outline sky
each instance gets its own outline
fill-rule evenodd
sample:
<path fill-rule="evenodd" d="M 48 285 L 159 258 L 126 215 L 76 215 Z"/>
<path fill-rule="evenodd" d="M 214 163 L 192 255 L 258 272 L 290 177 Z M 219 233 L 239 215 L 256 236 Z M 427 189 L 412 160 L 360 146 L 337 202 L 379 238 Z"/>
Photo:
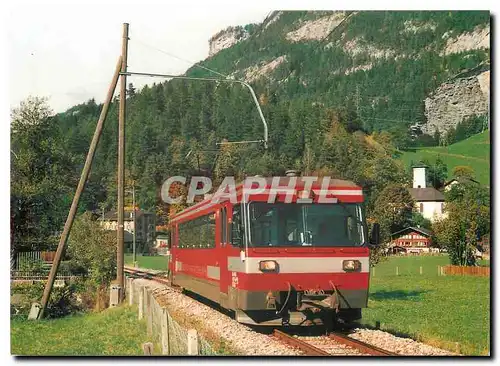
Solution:
<path fill-rule="evenodd" d="M 9 99 L 10 107 L 15 107 L 29 95 L 49 97 L 49 104 L 55 112 L 62 112 L 74 105 L 94 97 L 99 104 L 104 99 L 121 51 L 122 25 L 125 21 L 130 24 L 129 32 L 128 71 L 180 74 L 192 64 L 169 56 L 155 49 L 160 49 L 184 59 L 196 62 L 208 57 L 209 38 L 220 30 L 232 25 L 244 25 L 250 23 L 262 22 L 271 9 L 263 6 L 251 8 L 228 6 L 222 3 L 164 2 L 160 4 L 135 3 L 120 2 L 126 5 L 104 4 L 95 5 L 88 1 L 81 4 L 29 4 L 30 11 L 26 11 L 27 5 L 19 2 L 11 4 L 7 18 L 8 26 Z M 128 79 L 137 87 L 162 79 L 141 78 L 136 77 Z"/>

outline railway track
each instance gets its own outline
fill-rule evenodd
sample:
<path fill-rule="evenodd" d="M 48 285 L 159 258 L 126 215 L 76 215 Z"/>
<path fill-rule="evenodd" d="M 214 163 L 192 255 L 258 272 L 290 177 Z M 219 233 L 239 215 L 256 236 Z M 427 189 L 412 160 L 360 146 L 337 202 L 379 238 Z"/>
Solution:
<path fill-rule="evenodd" d="M 276 338 L 290 346 L 300 349 L 306 356 L 398 356 L 397 354 L 384 350 L 366 343 L 355 340 L 343 334 L 335 332 L 331 333 L 327 336 L 294 336 L 275 329 L 272 335 Z"/>
<path fill-rule="evenodd" d="M 164 276 L 162 275 L 166 272 L 162 271 L 144 271 L 133 267 L 125 266 L 124 267 L 124 272 L 134 276 L 137 276 L 157 282 L 170 286 L 170 281 Z"/>
<path fill-rule="evenodd" d="M 274 328 L 272 336 L 282 342 L 303 352 L 304 355 L 309 356 L 399 356 L 397 354 L 390 352 L 360 341 L 351 338 L 344 334 L 337 332 L 333 332 L 327 335 L 317 336 L 294 336 Z M 167 285 L 172 287 L 169 281 L 164 275 L 164 271 L 147 271 L 131 267 L 125 266 L 124 271 L 129 274 Z"/>

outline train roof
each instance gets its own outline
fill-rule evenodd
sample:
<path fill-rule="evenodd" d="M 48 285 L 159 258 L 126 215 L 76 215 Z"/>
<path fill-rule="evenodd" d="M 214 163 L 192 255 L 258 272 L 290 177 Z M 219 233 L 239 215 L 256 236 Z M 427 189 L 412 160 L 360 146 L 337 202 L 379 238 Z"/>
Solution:
<path fill-rule="evenodd" d="M 330 179 L 327 187 L 323 187 L 323 178 L 321 177 L 312 183 L 311 189 L 314 193 L 318 194 L 320 190 L 327 188 L 328 194 L 335 196 L 343 196 L 342 191 L 346 194 L 358 196 L 358 197 L 363 195 L 361 187 L 352 181 L 339 179 Z M 298 177 L 264 177 L 257 176 L 253 177 L 247 177 L 247 179 L 258 178 L 265 181 L 265 192 L 260 194 L 269 194 L 269 191 L 272 187 L 273 179 L 279 178 L 278 185 L 281 187 L 290 185 L 292 179 L 295 179 L 295 192 L 299 191 L 304 188 L 308 177 L 296 176 Z M 172 216 L 170 221 L 173 222 L 185 217 L 190 216 L 196 212 L 203 211 L 213 206 L 219 205 L 224 202 L 229 200 L 229 198 L 221 198 L 218 203 L 216 202 L 212 202 L 212 194 L 209 197 L 195 204 Z M 242 182 L 236 185 L 236 193 L 238 202 L 241 202 L 242 192 L 245 182 Z M 251 199 L 252 195 L 248 197 Z"/>

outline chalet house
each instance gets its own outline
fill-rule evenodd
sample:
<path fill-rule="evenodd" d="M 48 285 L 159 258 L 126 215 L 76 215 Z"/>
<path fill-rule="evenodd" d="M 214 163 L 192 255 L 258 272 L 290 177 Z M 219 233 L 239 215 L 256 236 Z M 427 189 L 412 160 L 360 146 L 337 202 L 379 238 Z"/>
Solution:
<path fill-rule="evenodd" d="M 402 252 L 405 253 L 427 253 L 431 251 L 431 246 L 432 242 L 431 235 L 431 231 L 423 228 L 417 227 L 409 227 L 391 234 L 391 241 L 389 245 L 389 252 L 394 253 Z"/>
<path fill-rule="evenodd" d="M 445 216 L 444 210 L 445 198 L 443 194 L 433 187 L 426 187 L 426 170 L 427 166 L 422 165 L 413 166 L 413 187 L 408 189 L 416 204 L 417 211 L 421 213 L 424 218 L 428 219 L 432 222 Z"/>

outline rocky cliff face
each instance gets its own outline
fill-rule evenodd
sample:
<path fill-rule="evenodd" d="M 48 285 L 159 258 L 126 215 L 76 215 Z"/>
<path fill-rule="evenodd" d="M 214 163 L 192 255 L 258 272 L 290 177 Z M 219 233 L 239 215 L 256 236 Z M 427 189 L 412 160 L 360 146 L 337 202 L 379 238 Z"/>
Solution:
<path fill-rule="evenodd" d="M 331 32 L 336 26 L 340 24 L 345 17 L 346 16 L 344 12 L 334 12 L 333 15 L 328 16 L 317 19 L 316 20 L 303 22 L 299 28 L 293 31 L 286 34 L 286 39 L 292 42 L 295 42 L 307 40 L 320 40 Z"/>
<path fill-rule="evenodd" d="M 452 127 L 455 127 L 458 123 L 472 116 L 486 114 L 488 114 L 490 81 L 489 75 L 490 71 L 484 67 L 480 67 L 455 78 L 439 86 L 437 90 L 425 100 L 425 114 L 427 118 L 427 124 L 422 127 L 423 133 L 433 134 L 437 128 L 440 132 L 447 131 Z M 477 27 L 471 32 L 466 32 L 450 38 L 446 32 L 443 36 L 443 39 L 447 39 L 445 48 L 440 55 L 445 55 L 479 49 L 489 49 L 490 41 L 490 26 L 484 27 Z"/>
<path fill-rule="evenodd" d="M 213 56 L 222 50 L 228 48 L 241 41 L 248 38 L 248 34 L 244 28 L 240 26 L 230 27 L 226 29 L 219 32 L 209 39 L 209 57 Z"/>
<path fill-rule="evenodd" d="M 458 123 L 474 115 L 483 115 L 488 113 L 489 99 L 489 70 L 481 69 L 471 75 L 456 78 L 440 85 L 434 93 L 425 99 L 425 114 L 427 118 L 427 124 L 422 127 L 423 132 L 432 135 L 437 128 L 441 132 L 448 131 L 451 127 L 455 127 Z"/>
<path fill-rule="evenodd" d="M 490 26 L 484 27 L 477 27 L 471 32 L 466 32 L 461 34 L 456 37 L 448 38 L 448 33 L 443 34 L 443 39 L 447 39 L 446 46 L 445 50 L 440 54 L 446 54 L 458 53 L 470 50 L 481 49 L 490 49 Z"/>

